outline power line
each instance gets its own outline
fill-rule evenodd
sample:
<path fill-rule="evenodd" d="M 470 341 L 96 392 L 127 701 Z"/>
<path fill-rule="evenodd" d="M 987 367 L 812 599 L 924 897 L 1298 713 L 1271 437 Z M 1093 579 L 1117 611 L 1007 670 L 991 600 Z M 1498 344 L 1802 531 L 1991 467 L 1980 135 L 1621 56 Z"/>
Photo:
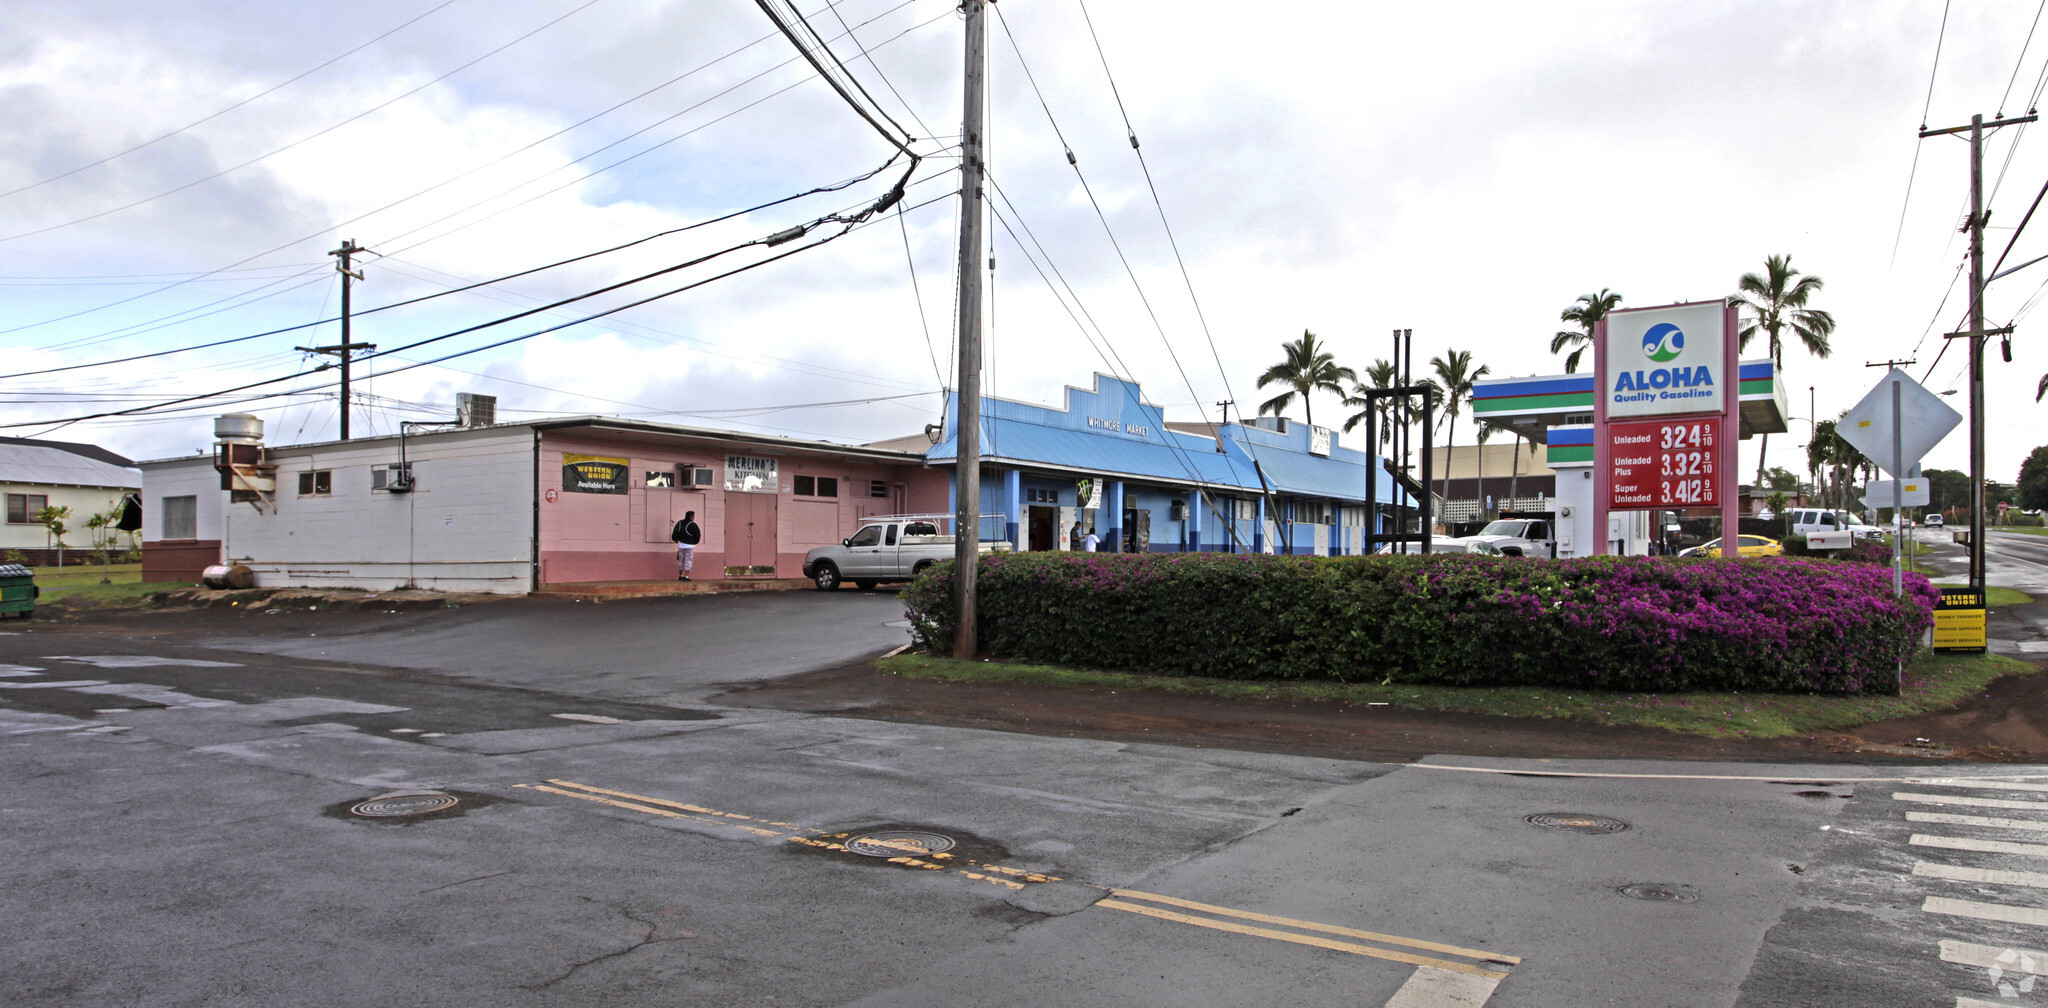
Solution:
<path fill-rule="evenodd" d="M 148 140 L 52 176 L 0 193 L 1 199 L 34 189 L 136 152 L 197 127 L 276 92 L 300 80 L 332 65 L 452 5 L 457 0 L 444 0 L 440 4 L 358 45 L 258 93 L 229 105 L 215 112 Z"/>
<path fill-rule="evenodd" d="M 805 81 L 798 81 L 769 95 L 743 106 L 715 119 L 632 155 L 601 167 L 546 191 L 477 219 L 444 233 L 431 241 L 480 222 L 493 216 L 504 213 L 567 187 L 588 179 L 658 149 L 667 144 L 699 131 L 761 103 L 761 102 L 792 89 Z M 498 159 L 414 193 L 376 208 L 330 225 L 310 234 L 296 238 L 266 250 L 248 256 L 221 269 L 232 269 L 257 258 L 288 248 L 301 242 L 309 240 L 329 231 L 355 223 L 375 214 L 399 205 L 488 167 L 529 148 L 535 144 L 530 144 L 526 146 L 502 156 Z M 573 165 L 589 158 L 622 142 L 681 116 L 725 95 L 729 94 L 779 68 L 795 62 L 795 56 L 719 92 L 710 97 L 687 108 L 628 135 L 580 156 L 568 163 Z M 0 335 L 26 330 L 80 317 L 157 294 L 175 288 L 191 281 L 190 279 L 171 284 L 157 290 L 144 292 L 109 303 L 51 318 L 6 329 L 0 329 Z M 100 334 L 100 336 L 77 339 L 40 349 L 63 349 L 86 344 L 94 340 L 111 337 L 118 334 L 130 333 L 142 326 L 149 326 L 159 322 L 166 322 L 202 309 L 234 300 L 235 297 L 241 297 L 253 292 L 244 292 L 242 294 L 220 299 L 214 302 L 186 309 L 168 316 L 162 316 L 156 319 Z M 560 169 L 560 165 L 541 175 L 502 191 L 495 195 L 473 203 L 468 206 L 435 219 L 411 230 L 381 240 L 376 243 L 389 247 L 395 245 L 398 240 L 418 231 L 482 205 L 521 188 Z M 707 68 L 772 36 L 770 35 L 740 48 L 702 65 L 674 80 L 679 80 Z M 908 34 L 941 19 L 945 15 L 941 15 L 912 26 L 880 45 L 887 45 Z M 861 24 L 865 25 L 907 5 L 912 0 L 904 1 Z M 420 242 L 409 246 L 399 247 L 395 250 L 401 252 L 427 243 Z M 311 268 L 309 272 L 317 270 L 324 273 L 325 263 Z M 537 144 L 568 131 L 564 130 L 534 143 Z M 273 286 L 291 278 L 280 278 L 267 286 Z M 661 88 L 657 87 L 629 101 L 636 99 Z M 620 106 L 615 105 L 604 113 L 598 113 L 599 117 Z M 198 276 L 203 277 L 222 270 L 215 270 Z M 193 317 L 206 317 L 206 314 Z M 592 115 L 591 120 L 598 117 Z M 146 332 L 152 330 L 142 329 Z M 584 122 L 591 121 L 587 118 Z"/>
<path fill-rule="evenodd" d="M 822 186 L 713 218 L 661 232 L 618 245 L 468 285 L 353 313 L 357 318 L 370 315 L 505 282 L 631 248 L 635 246 L 742 216 L 816 194 L 839 191 L 870 178 L 889 167 L 897 158 L 892 157 L 877 168 L 835 184 Z M 205 349 L 302 330 L 335 322 L 338 318 L 323 318 L 314 321 L 218 341 L 110 360 L 0 375 L 0 380 L 125 363 L 194 350 Z"/>
<path fill-rule="evenodd" d="M 849 106 L 875 129 L 883 138 L 906 154 L 911 153 L 908 145 L 913 138 L 886 113 L 830 49 L 824 39 L 813 30 L 800 11 L 785 0 L 756 0 L 758 6 L 798 50 L 803 57 Z M 859 93 L 865 104 L 846 90 L 848 83 Z M 888 121 L 890 127 L 885 127 L 873 117 L 878 114 Z M 789 16 L 786 20 L 778 6 L 787 6 Z M 811 45 L 824 54 L 825 61 L 821 61 Z M 837 76 L 828 69 L 825 60 L 838 72 Z M 803 38 L 799 38 L 797 28 L 801 26 Z"/>
<path fill-rule="evenodd" d="M 811 229 L 833 221 L 844 224 L 839 231 L 807 244 L 707 278 L 557 325 L 382 372 L 387 376 L 508 345 L 628 310 L 763 266 L 836 240 L 901 198 L 902 180 L 892 191 L 856 216 L 833 215 L 701 257 L 686 265 L 694 265 L 753 245 L 776 246 L 801 238 Z M 143 407 L 72 417 L 57 422 L 51 430 L 77 422 L 156 411 L 170 406 L 237 393 L 327 370 L 328 364 L 295 374 L 265 379 L 222 390 L 177 398 L 153 407 Z M 367 355 L 359 359 L 366 362 L 535 313 L 531 311 Z M 683 267 L 673 267 L 548 306 L 553 307 L 674 271 Z M 29 421 L 0 425 L 0 429 L 33 426 L 54 421 Z M 240 401 L 257 401 L 287 393 L 268 393 Z"/>
<path fill-rule="evenodd" d="M 264 160 L 357 121 L 465 70 L 547 29 L 602 0 L 588 0 L 580 6 L 433 79 L 360 113 L 266 153 L 155 195 L 69 221 L 1 237 L 0 243 L 45 233 L 110 215 L 166 197 L 223 176 Z"/>
<path fill-rule="evenodd" d="M 1925 131 L 1932 99 L 1949 10 L 1949 1 L 1945 0 L 1943 14 L 1931 67 L 1926 99 L 1923 108 L 1921 130 Z M 1916 143 L 1909 173 L 1908 183 L 1904 195 L 1890 263 L 1895 266 L 1897 253 L 1902 241 L 1903 230 L 1914 182 L 1917 175 L 1917 164 L 1922 145 Z"/>

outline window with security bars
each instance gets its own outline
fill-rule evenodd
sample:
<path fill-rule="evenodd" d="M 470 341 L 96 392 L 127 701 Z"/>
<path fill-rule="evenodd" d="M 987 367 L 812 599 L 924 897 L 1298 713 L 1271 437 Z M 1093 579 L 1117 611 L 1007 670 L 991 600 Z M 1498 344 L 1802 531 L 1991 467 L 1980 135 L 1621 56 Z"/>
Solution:
<path fill-rule="evenodd" d="M 887 481 L 877 480 L 869 481 L 868 497 L 873 498 L 886 498 L 890 497 Z"/>
<path fill-rule="evenodd" d="M 1295 504 L 1294 513 L 1294 520 L 1299 523 L 1324 524 L 1332 524 L 1332 508 L 1329 502 L 1321 501 L 1302 501 Z"/>
<path fill-rule="evenodd" d="M 1026 501 L 1030 503 L 1058 504 L 1058 490 L 1049 489 L 1025 488 Z"/>

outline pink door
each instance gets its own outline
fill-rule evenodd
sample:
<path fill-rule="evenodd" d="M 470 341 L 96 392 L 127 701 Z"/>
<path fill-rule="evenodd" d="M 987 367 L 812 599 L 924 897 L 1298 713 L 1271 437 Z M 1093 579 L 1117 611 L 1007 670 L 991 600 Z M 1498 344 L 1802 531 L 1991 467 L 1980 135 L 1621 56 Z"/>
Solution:
<path fill-rule="evenodd" d="M 778 543 L 777 534 L 778 498 L 775 494 L 734 492 L 725 495 L 726 515 L 724 552 L 727 575 L 775 575 Z"/>

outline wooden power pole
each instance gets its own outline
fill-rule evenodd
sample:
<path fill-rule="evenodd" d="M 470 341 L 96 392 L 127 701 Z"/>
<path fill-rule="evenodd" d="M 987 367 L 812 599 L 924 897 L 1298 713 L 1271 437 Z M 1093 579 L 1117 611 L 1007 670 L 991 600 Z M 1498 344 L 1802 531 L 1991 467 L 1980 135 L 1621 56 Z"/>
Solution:
<path fill-rule="evenodd" d="M 977 587 L 980 518 L 980 456 L 981 278 L 984 155 L 983 118 L 986 47 L 985 0 L 964 0 L 960 7 L 965 19 L 965 71 L 964 75 L 959 262 L 959 351 L 956 426 L 955 600 L 958 617 L 952 654 L 957 658 L 972 658 L 978 650 Z"/>

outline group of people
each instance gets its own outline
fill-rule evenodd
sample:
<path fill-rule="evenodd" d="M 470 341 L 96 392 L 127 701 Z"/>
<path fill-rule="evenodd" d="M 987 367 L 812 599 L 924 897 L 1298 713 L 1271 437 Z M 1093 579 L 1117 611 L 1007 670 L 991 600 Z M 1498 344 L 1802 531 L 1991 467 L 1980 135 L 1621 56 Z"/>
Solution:
<path fill-rule="evenodd" d="M 1088 529 L 1084 536 L 1081 523 L 1076 521 L 1070 532 L 1070 542 L 1073 548 L 1089 552 L 1096 552 L 1100 543 L 1100 539 L 1093 528 Z"/>

